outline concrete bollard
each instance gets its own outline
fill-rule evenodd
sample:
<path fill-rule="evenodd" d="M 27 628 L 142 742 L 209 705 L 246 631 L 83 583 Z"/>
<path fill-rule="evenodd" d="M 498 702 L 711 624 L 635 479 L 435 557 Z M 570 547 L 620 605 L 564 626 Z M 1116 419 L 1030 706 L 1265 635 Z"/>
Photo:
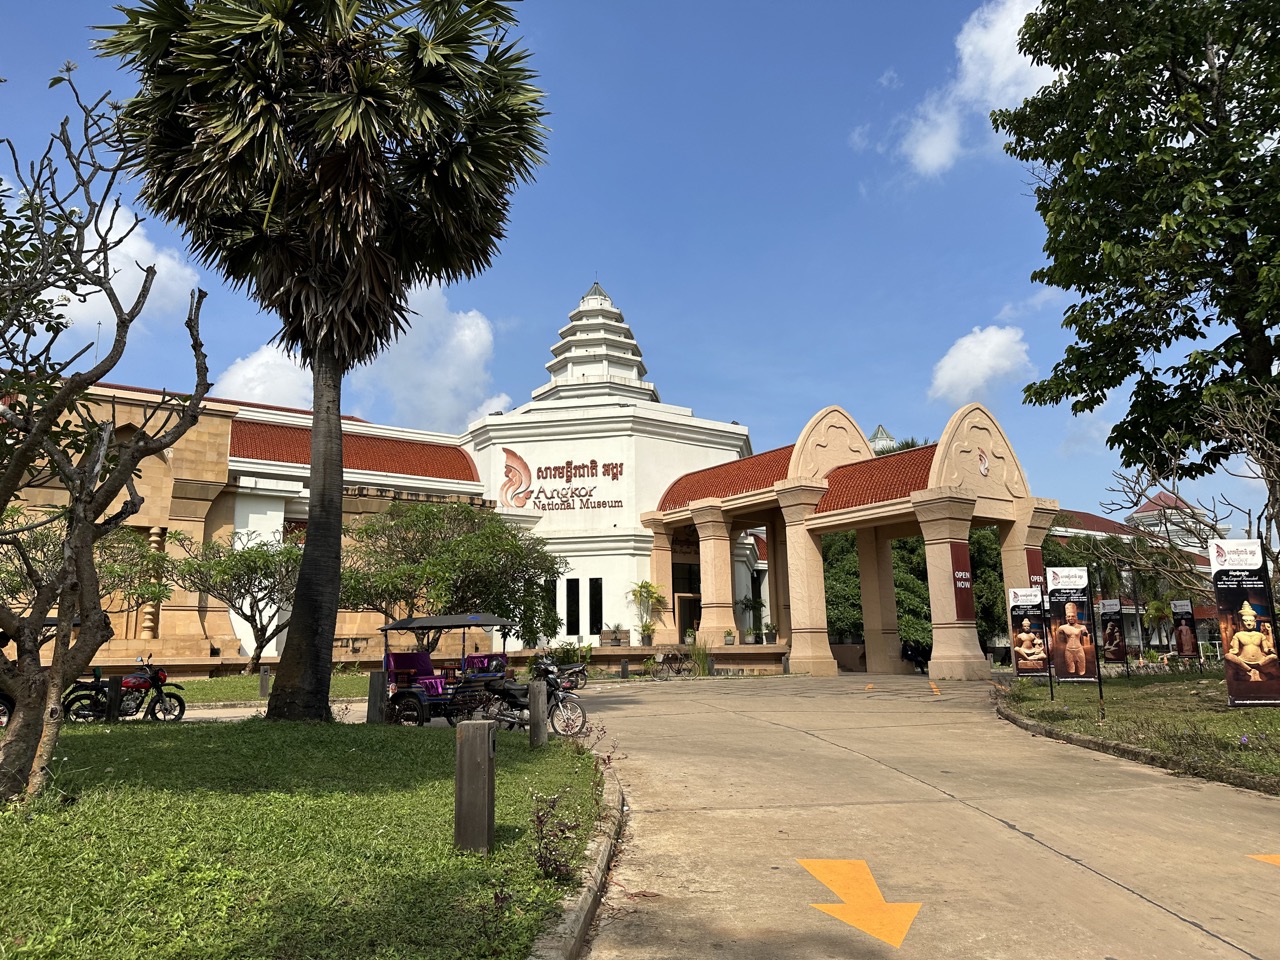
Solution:
<path fill-rule="evenodd" d="M 119 721 L 122 698 L 122 677 L 117 675 L 108 678 L 107 687 L 106 721 L 113 722 Z"/>
<path fill-rule="evenodd" d="M 271 674 L 269 666 L 261 666 L 259 678 L 259 698 L 264 699 L 268 698 L 270 694 Z"/>
<path fill-rule="evenodd" d="M 371 725 L 386 722 L 387 692 L 386 672 L 382 671 L 372 671 L 369 680 L 369 688 L 366 723 Z"/>
<path fill-rule="evenodd" d="M 715 664 L 715 658 L 709 655 L 707 658 L 707 676 L 715 676 L 716 665 Z"/>
<path fill-rule="evenodd" d="M 782 671 L 784 675 L 790 675 L 790 660 L 789 655 L 783 655 L 782 660 Z"/>
<path fill-rule="evenodd" d="M 463 721 L 458 724 L 456 737 L 455 804 L 455 830 L 454 845 L 458 850 L 487 853 L 492 849 L 494 840 L 495 808 L 496 722 L 488 720 Z"/>
<path fill-rule="evenodd" d="M 528 686 L 530 716 L 529 729 L 529 738 L 530 746 L 535 749 L 544 746 L 547 741 L 548 712 L 547 707 L 547 693 L 545 680 L 532 680 Z"/>
<path fill-rule="evenodd" d="M 629 679 L 629 665 L 628 660 L 624 658 L 620 662 L 620 679 Z"/>

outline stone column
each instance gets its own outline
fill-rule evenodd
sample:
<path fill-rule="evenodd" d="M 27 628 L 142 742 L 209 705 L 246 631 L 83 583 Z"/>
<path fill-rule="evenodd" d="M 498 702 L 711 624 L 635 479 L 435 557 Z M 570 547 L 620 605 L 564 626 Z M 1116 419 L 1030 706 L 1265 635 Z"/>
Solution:
<path fill-rule="evenodd" d="M 736 631 L 734 609 L 731 524 L 724 516 L 718 500 L 709 498 L 691 503 L 691 515 L 698 531 L 702 613 L 698 634 L 699 641 L 705 645 L 722 644 L 725 629 Z"/>
<path fill-rule="evenodd" d="M 981 651 L 976 630 L 968 538 L 976 501 L 971 493 L 956 487 L 941 487 L 914 492 L 910 498 L 925 541 L 933 632 L 933 650 L 930 662 L 930 677 L 934 679 L 990 679 L 990 665 Z"/>
<path fill-rule="evenodd" d="M 655 619 L 655 644 L 675 644 L 678 640 L 674 607 L 671 534 L 662 521 L 659 514 L 641 514 L 641 523 L 653 533 L 653 543 L 650 556 L 650 581 L 658 587 L 669 605 L 670 611 Z"/>
<path fill-rule="evenodd" d="M 824 572 L 819 535 L 809 532 L 805 522 L 827 489 L 827 481 L 798 478 L 781 481 L 774 486 L 786 525 L 788 590 L 790 598 L 791 646 L 790 662 L 792 671 L 819 676 L 838 676 L 839 669 L 831 653 L 827 632 Z"/>
<path fill-rule="evenodd" d="M 159 604 L 149 603 L 142 606 L 141 617 L 140 640 L 154 640 L 157 636 L 159 612 Z M 158 552 L 164 552 L 164 529 L 159 527 L 152 527 L 149 531 L 148 543 L 151 550 Z"/>
<path fill-rule="evenodd" d="M 901 650 L 896 609 L 896 593 L 893 578 L 892 540 L 883 529 L 869 527 L 856 530 L 863 613 L 867 673 L 914 674 L 914 665 L 901 659 Z"/>
<path fill-rule="evenodd" d="M 1029 554 L 1039 552 L 1044 539 L 1058 512 L 1058 501 L 1039 498 L 1033 498 L 1017 503 L 1018 515 L 1016 521 L 999 525 L 1003 576 L 1007 595 L 1009 589 L 1036 586 L 1043 588 L 1043 561 L 1039 563 L 1040 582 L 1034 582 L 1031 574 Z"/>

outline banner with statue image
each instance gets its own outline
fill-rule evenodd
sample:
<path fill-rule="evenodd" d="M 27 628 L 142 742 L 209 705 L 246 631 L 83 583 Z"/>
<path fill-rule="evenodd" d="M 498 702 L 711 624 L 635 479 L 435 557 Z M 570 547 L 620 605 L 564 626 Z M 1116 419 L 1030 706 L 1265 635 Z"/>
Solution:
<path fill-rule="evenodd" d="M 1229 706 L 1280 706 L 1280 666 L 1274 633 L 1274 605 L 1266 560 L 1260 540 L 1210 540 L 1209 545 L 1210 563 L 1225 664 Z"/>
<path fill-rule="evenodd" d="M 1009 590 L 1009 606 L 1011 629 L 1012 662 L 1017 676 L 1044 676 L 1048 674 L 1049 666 L 1048 648 L 1045 639 L 1042 590 L 1038 587 Z"/>
<path fill-rule="evenodd" d="M 1059 682 L 1100 681 L 1087 567 L 1049 568 L 1046 572 L 1050 613 L 1049 643 L 1054 675 Z"/>
<path fill-rule="evenodd" d="M 1177 657 L 1187 659 L 1201 659 L 1198 638 L 1191 600 L 1173 600 L 1170 604 L 1173 620 L 1173 652 Z"/>
<path fill-rule="evenodd" d="M 1128 654 L 1123 618 L 1121 610 L 1121 601 L 1117 599 L 1103 599 L 1100 603 L 1099 618 L 1102 635 L 1103 661 L 1110 663 L 1126 663 Z"/>

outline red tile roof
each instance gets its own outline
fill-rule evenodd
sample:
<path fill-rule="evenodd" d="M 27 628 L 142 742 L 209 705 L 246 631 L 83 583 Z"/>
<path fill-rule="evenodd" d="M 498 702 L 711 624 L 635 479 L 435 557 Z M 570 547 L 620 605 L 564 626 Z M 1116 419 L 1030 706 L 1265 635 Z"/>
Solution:
<path fill-rule="evenodd" d="M 1055 525 L 1062 529 L 1072 531 L 1077 530 L 1124 537 L 1147 536 L 1145 532 L 1103 516 L 1075 509 L 1062 511 Z"/>
<path fill-rule="evenodd" d="M 206 395 L 205 400 L 212 402 L 223 403 L 243 407 L 308 415 L 312 414 L 311 410 L 232 399 Z M 108 383 L 97 383 L 94 388 L 114 389 L 146 394 L 161 395 L 167 393 L 171 395 L 188 395 L 190 391 L 184 394 L 180 391 L 167 391 L 159 389 Z M 360 423 L 370 422 L 354 415 L 342 415 L 342 419 L 346 421 Z"/>
<path fill-rule="evenodd" d="M 1137 508 L 1133 513 L 1138 514 L 1156 512 L 1168 509 L 1183 511 L 1192 511 L 1192 507 L 1179 497 L 1166 491 L 1161 491 Z"/>
<path fill-rule="evenodd" d="M 676 479 L 668 488 L 661 499 L 658 510 L 665 511 L 683 508 L 696 500 L 710 497 L 723 498 L 772 488 L 773 484 L 786 478 L 794 444 L 784 447 L 686 474 Z"/>
<path fill-rule="evenodd" d="M 363 435 L 343 432 L 343 468 L 460 481 L 479 481 L 478 471 L 469 455 L 462 448 L 426 442 Z M 311 430 L 307 428 L 236 419 L 232 421 L 230 452 L 232 457 L 296 464 L 309 464 Z"/>
<path fill-rule="evenodd" d="M 926 488 L 937 444 L 930 444 L 876 457 L 856 463 L 838 467 L 830 472 L 827 477 L 829 488 L 817 505 L 815 513 L 823 513 L 900 499 L 915 491 Z"/>
<path fill-rule="evenodd" d="M 767 563 L 768 557 L 767 540 L 763 537 L 757 534 L 752 534 L 756 548 L 758 560 Z"/>

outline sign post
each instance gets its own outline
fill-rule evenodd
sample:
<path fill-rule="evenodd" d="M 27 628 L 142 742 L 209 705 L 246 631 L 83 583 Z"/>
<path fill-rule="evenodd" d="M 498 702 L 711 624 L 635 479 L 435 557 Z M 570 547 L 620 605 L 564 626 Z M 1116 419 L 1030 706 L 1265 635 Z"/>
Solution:
<path fill-rule="evenodd" d="M 1105 720 L 1105 706 L 1097 647 L 1093 634 L 1096 629 L 1090 595 L 1088 569 L 1083 567 L 1050 568 L 1046 571 L 1050 612 L 1050 650 L 1054 669 L 1060 682 L 1086 682 L 1096 680 L 1098 687 L 1099 705 L 1098 712 L 1099 720 Z"/>
<path fill-rule="evenodd" d="M 1229 706 L 1280 706 L 1280 666 L 1274 634 L 1274 606 L 1266 560 L 1260 540 L 1216 540 L 1209 541 L 1210 561 L 1218 618 L 1219 630 L 1223 645 Z"/>

